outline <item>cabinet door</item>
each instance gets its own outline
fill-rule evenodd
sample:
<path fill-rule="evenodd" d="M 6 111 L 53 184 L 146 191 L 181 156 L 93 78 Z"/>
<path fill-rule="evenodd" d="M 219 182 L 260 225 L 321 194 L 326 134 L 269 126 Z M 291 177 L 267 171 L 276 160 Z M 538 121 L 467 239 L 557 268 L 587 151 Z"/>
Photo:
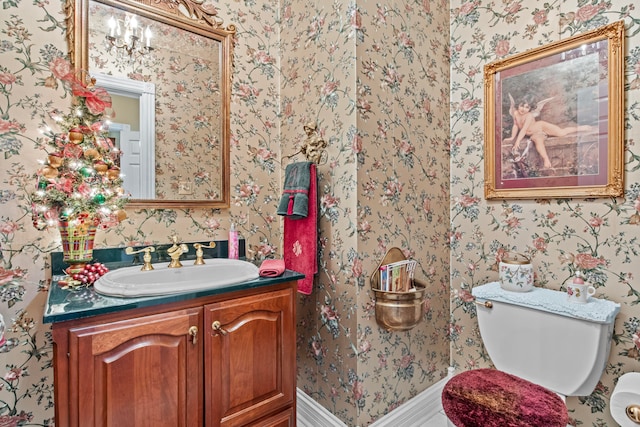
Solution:
<path fill-rule="evenodd" d="M 192 308 L 85 327 L 69 329 L 69 409 L 71 426 L 86 427 L 92 426 L 109 427 L 145 426 L 188 427 L 202 425 L 202 343 L 201 334 L 202 308 Z M 194 326 L 198 332 L 194 337 Z"/>
<path fill-rule="evenodd" d="M 247 427 L 295 427 L 294 411 L 293 408 L 289 408 L 284 411 L 251 424 Z"/>
<path fill-rule="evenodd" d="M 208 330 L 205 345 L 205 425 L 212 427 L 233 427 L 247 425 L 264 417 L 281 411 L 288 406 L 292 408 L 295 394 L 295 342 L 294 293 L 292 288 L 240 298 L 205 306 L 205 326 Z"/>

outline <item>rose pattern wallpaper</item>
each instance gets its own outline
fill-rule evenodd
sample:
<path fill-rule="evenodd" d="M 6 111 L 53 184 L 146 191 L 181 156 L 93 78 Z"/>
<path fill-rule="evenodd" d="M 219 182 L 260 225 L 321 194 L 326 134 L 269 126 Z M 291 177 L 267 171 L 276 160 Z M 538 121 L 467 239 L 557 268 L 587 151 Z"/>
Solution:
<path fill-rule="evenodd" d="M 231 116 L 231 170 L 232 204 L 231 209 L 128 210 L 129 218 L 117 227 L 97 233 L 99 247 L 165 243 L 173 230 L 186 241 L 224 239 L 232 222 L 236 223 L 254 262 L 281 256 L 282 222 L 275 212 L 282 187 L 283 171 L 304 138 L 303 125 L 313 120 L 327 143 L 327 161 L 319 165 L 320 229 L 320 266 L 313 294 L 297 299 L 298 387 L 350 426 L 366 426 L 443 378 L 450 364 L 461 370 L 492 366 L 478 332 L 470 288 L 497 279 L 498 261 L 511 251 L 523 252 L 533 259 L 536 285 L 561 290 L 578 269 L 597 288 L 596 296 L 620 302 L 609 362 L 593 395 L 567 399 L 573 426 L 613 426 L 607 403 L 619 375 L 640 369 L 640 271 L 640 151 L 636 146 L 640 130 L 640 12 L 632 1 L 466 1 L 408 0 L 383 3 L 359 2 L 225 0 L 212 2 L 226 22 L 237 25 Z M 487 201 L 483 199 L 483 66 L 489 62 L 622 19 L 626 22 L 625 83 L 625 195 L 621 198 Z M 38 231 L 32 226 L 30 197 L 44 147 L 40 129 L 51 125 L 48 112 L 66 109 L 71 101 L 53 69 L 67 53 L 63 1 L 5 0 L 0 21 L 0 161 L 0 311 L 7 324 L 7 342 L 0 349 L 0 426 L 53 426 L 53 378 L 50 328 L 41 322 L 49 268 L 48 253 L 60 247 L 56 231 Z M 417 277 L 428 286 L 424 320 L 413 329 L 402 333 L 386 332 L 376 325 L 369 278 L 386 251 L 394 246 L 419 261 Z"/>

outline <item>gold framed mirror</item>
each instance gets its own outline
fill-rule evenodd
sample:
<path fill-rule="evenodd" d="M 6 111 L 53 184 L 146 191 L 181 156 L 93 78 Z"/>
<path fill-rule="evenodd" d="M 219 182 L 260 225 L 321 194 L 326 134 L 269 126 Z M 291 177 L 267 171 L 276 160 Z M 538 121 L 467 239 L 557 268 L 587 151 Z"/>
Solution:
<path fill-rule="evenodd" d="M 125 189 L 131 196 L 128 208 L 226 208 L 230 206 L 230 111 L 233 40 L 235 25 L 225 26 L 216 9 L 198 0 L 67 0 L 67 34 L 71 60 L 76 70 L 97 76 L 97 84 L 106 88 L 114 99 L 114 123 L 110 128 L 110 135 L 123 152 L 121 163 Z"/>

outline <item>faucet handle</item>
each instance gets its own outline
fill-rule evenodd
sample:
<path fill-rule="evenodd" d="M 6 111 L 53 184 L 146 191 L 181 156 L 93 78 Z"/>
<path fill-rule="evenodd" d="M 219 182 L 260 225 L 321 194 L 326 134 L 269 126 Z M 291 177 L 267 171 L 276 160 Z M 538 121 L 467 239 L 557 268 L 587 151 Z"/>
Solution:
<path fill-rule="evenodd" d="M 143 260 L 144 262 L 143 266 L 140 271 L 149 271 L 154 269 L 151 263 L 152 259 L 151 252 L 155 252 L 155 247 L 150 246 L 136 251 L 132 247 L 128 247 L 124 250 L 126 254 L 131 255 L 139 253 L 144 252 Z"/>
<path fill-rule="evenodd" d="M 196 259 L 194 263 L 194 265 L 204 265 L 205 263 L 203 258 L 204 254 L 202 248 L 213 248 L 217 247 L 215 242 L 210 242 L 209 245 L 204 245 L 200 243 L 194 243 L 193 245 L 196 250 Z"/>

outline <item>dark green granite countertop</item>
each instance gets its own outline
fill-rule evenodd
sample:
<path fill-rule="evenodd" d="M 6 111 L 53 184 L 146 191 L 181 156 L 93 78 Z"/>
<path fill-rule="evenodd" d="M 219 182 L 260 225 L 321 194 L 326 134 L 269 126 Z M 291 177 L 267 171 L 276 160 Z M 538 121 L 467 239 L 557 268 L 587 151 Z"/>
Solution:
<path fill-rule="evenodd" d="M 189 300 L 201 297 L 248 289 L 256 288 L 305 278 L 303 274 L 288 270 L 283 275 L 273 278 L 259 278 L 254 280 L 212 289 L 207 289 L 159 296 L 130 298 L 110 297 L 96 293 L 92 286 L 73 289 L 62 289 L 56 282 L 65 276 L 56 275 L 56 272 L 62 272 L 66 265 L 60 263 L 62 258 L 60 253 L 53 253 L 52 258 L 52 283 L 49 290 L 43 318 L 43 323 L 54 323 L 127 310 Z M 137 264 L 129 261 L 120 259 L 114 260 L 114 253 L 124 253 L 124 248 L 94 250 L 94 262 L 103 262 L 112 270 L 118 268 Z"/>

